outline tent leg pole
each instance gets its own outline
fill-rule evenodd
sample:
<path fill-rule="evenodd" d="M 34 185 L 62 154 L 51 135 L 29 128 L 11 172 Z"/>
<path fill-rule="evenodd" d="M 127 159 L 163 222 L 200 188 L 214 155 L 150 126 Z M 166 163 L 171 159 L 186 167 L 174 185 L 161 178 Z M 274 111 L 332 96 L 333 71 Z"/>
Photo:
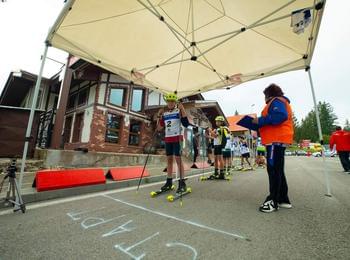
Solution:
<path fill-rule="evenodd" d="M 29 144 L 30 139 L 31 141 L 31 133 L 34 116 L 37 100 L 40 87 L 41 83 L 42 75 L 44 67 L 48 49 L 49 45 L 48 43 L 45 43 L 45 48 L 42 57 L 40 69 L 34 90 L 33 98 L 29 117 L 26 133 L 25 137 L 25 141 L 21 164 L 21 169 L 20 174 L 19 185 L 18 189 L 21 190 L 21 187 L 23 179 L 24 170 Z"/>
<path fill-rule="evenodd" d="M 325 195 L 329 197 L 331 197 L 331 191 L 329 177 L 328 171 L 325 169 L 327 168 L 325 158 L 323 142 L 322 128 L 321 127 L 319 111 L 318 110 L 316 98 L 314 89 L 313 82 L 311 74 L 310 68 L 309 66 L 306 70 L 308 73 L 310 84 L 313 100 L 316 118 L 318 131 L 319 137 L 320 142 L 322 146 L 322 153 L 323 165 L 323 169 L 325 180 L 327 192 Z"/>

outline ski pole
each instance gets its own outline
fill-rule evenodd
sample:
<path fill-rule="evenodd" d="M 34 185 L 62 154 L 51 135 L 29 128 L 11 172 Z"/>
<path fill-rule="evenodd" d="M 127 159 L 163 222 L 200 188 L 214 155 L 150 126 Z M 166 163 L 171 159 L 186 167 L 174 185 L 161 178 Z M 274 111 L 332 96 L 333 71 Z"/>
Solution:
<path fill-rule="evenodd" d="M 151 148 L 153 144 L 155 136 L 157 132 L 158 131 L 155 131 L 152 137 L 151 141 L 151 145 L 148 150 L 146 159 L 144 165 L 141 175 L 139 179 L 138 186 L 136 192 L 137 194 L 143 177 L 146 166 L 151 152 Z"/>

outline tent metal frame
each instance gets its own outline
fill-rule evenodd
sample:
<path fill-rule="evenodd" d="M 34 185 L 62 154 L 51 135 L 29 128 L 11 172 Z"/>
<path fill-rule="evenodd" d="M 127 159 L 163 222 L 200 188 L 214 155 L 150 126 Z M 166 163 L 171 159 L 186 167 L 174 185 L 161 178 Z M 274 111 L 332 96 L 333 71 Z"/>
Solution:
<path fill-rule="evenodd" d="M 169 24 L 153 5 L 149 0 L 146 0 L 149 5 L 145 4 L 142 0 L 136 0 L 142 5 L 164 23 L 185 49 L 179 52 L 160 64 L 151 67 L 143 68 L 137 71 L 151 70 L 145 73 L 150 73 L 159 67 L 182 62 L 190 60 L 195 61 L 211 70 L 217 74 L 221 81 L 227 80 L 227 76 L 217 72 L 207 59 L 205 58 L 205 54 L 241 33 L 245 31 L 283 19 L 290 17 L 290 14 L 275 18 L 270 20 L 264 21 L 269 17 L 296 1 L 297 0 L 290 0 L 282 6 L 255 22 L 238 30 L 210 37 L 197 42 L 195 42 L 195 35 L 193 11 L 193 1 L 190 2 L 190 8 L 192 13 L 191 17 L 192 30 L 190 33 L 192 42 L 187 39 L 187 35 L 184 36 Z M 55 29 L 60 25 L 65 17 L 72 8 L 75 0 L 68 0 L 56 20 L 48 34 L 46 39 L 39 72 L 34 90 L 33 100 L 30 112 L 26 133 L 21 165 L 19 184 L 19 192 L 20 192 L 23 179 L 25 165 L 31 134 L 36 104 L 40 87 L 48 49 L 51 46 L 50 41 L 55 33 Z M 320 122 L 320 118 L 317 106 L 317 103 L 310 67 L 307 63 L 305 67 L 295 69 L 305 69 L 308 73 L 312 95 L 316 117 L 319 137 L 321 143 L 323 146 L 322 128 Z M 205 42 L 223 37 L 228 36 L 228 37 L 204 51 L 199 50 L 198 43 Z M 325 195 L 332 197 L 328 173 L 326 169 L 324 152 L 323 156 L 324 168 L 323 166 L 326 187 L 327 191 Z M 289 63 L 267 73 L 256 74 L 256 76 L 252 75 L 252 80 L 268 75 L 276 70 L 282 69 L 284 67 L 288 66 Z M 181 60 L 173 61 L 171 60 L 187 51 L 191 58 L 182 58 Z M 326 0 L 321 0 L 313 6 L 307 8 L 317 10 L 317 4 L 322 3 L 324 8 Z M 311 43 L 309 42 L 310 54 L 312 57 L 315 41 Z M 202 57 L 207 61 L 208 65 L 198 61 L 198 57 Z M 190 46 L 186 46 L 185 43 L 179 38 L 183 38 L 185 42 L 190 43 Z M 200 53 L 195 57 L 195 49 Z M 207 87 L 203 87 L 200 91 L 204 91 Z M 318 30 L 315 34 L 315 38 L 318 36 Z M 103 62 L 97 59 L 97 63 L 101 63 Z M 309 57 L 303 57 L 306 61 Z M 311 63 L 311 58 L 309 60 Z"/>

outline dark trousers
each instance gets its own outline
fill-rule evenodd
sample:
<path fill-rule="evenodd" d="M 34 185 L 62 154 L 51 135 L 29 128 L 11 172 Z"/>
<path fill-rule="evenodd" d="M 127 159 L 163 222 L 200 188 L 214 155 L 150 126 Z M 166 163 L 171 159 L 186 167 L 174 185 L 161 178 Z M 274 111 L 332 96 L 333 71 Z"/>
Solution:
<path fill-rule="evenodd" d="M 269 178 L 269 188 L 270 194 L 265 201 L 272 200 L 276 203 L 290 203 L 288 196 L 288 188 L 287 181 L 285 176 L 284 167 L 284 159 L 285 147 L 278 145 L 268 145 L 267 148 L 266 160 L 267 162 L 267 170 Z"/>
<path fill-rule="evenodd" d="M 193 147 L 194 151 L 193 163 L 195 163 L 197 159 L 199 152 L 198 148 L 196 145 Z"/>
<path fill-rule="evenodd" d="M 338 152 L 340 161 L 344 169 L 344 171 L 350 171 L 350 163 L 349 156 L 350 152 L 348 151 L 340 151 Z"/>

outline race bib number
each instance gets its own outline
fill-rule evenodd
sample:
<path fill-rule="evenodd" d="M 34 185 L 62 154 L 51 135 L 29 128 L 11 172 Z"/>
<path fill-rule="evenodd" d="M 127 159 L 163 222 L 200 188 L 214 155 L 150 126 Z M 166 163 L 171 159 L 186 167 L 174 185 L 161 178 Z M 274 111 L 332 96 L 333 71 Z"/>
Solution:
<path fill-rule="evenodd" d="M 180 115 L 178 110 L 173 111 L 175 112 L 170 112 L 164 113 L 164 120 L 166 128 L 165 129 L 165 137 L 172 137 L 181 135 L 181 124 Z"/>
<path fill-rule="evenodd" d="M 214 138 L 214 146 L 219 145 L 221 145 L 221 139 L 220 141 L 221 135 L 220 137 L 219 132 L 216 128 L 215 130 L 215 134 L 218 136 Z"/>

